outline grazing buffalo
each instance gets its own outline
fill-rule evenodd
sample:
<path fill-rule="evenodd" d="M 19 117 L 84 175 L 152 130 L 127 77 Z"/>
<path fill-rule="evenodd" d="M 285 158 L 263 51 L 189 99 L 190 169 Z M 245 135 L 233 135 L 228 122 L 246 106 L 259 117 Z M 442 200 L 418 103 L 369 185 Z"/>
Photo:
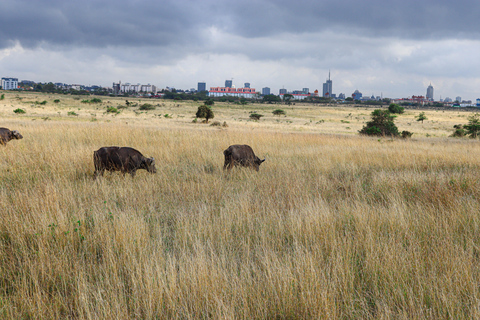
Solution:
<path fill-rule="evenodd" d="M 235 166 L 239 165 L 241 166 L 254 168 L 257 171 L 259 171 L 259 165 L 265 161 L 265 159 L 261 160 L 255 155 L 253 150 L 250 146 L 246 145 L 231 145 L 224 151 L 225 161 L 224 165 L 224 169 L 228 168 L 230 170 Z"/>
<path fill-rule="evenodd" d="M 24 137 L 16 130 L 14 130 L 12 131 L 6 128 L 0 128 L 0 145 L 6 145 L 7 142 L 13 139 L 21 139 Z"/>
<path fill-rule="evenodd" d="M 95 178 L 99 175 L 103 175 L 104 171 L 121 171 L 125 176 L 125 173 L 130 173 L 133 179 L 138 169 L 144 169 L 151 173 L 156 173 L 155 162 L 154 158 L 146 158 L 138 151 L 129 147 L 119 147 L 113 146 L 111 147 L 103 147 L 94 152 L 94 164 L 95 168 L 94 177 Z"/>

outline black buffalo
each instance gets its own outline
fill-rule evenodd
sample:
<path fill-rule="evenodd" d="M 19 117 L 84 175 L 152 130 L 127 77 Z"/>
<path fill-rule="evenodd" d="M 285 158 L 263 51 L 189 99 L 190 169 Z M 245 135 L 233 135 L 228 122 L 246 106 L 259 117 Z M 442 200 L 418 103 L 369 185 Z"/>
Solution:
<path fill-rule="evenodd" d="M 123 174 L 128 173 L 134 178 L 137 169 L 144 169 L 151 173 L 156 173 L 155 162 L 154 158 L 146 158 L 138 151 L 129 147 L 119 147 L 113 146 L 111 147 L 103 147 L 94 152 L 94 164 L 95 168 L 94 177 L 95 178 L 99 175 L 103 175 L 104 171 L 121 171 Z"/>
<path fill-rule="evenodd" d="M 253 150 L 250 146 L 246 145 L 230 145 L 224 152 L 225 159 L 224 168 L 225 169 L 231 170 L 233 167 L 238 165 L 246 167 L 251 167 L 258 171 L 259 171 L 259 165 L 265 161 L 265 159 L 261 160 L 255 155 Z"/>
<path fill-rule="evenodd" d="M 6 128 L 0 128 L 0 145 L 6 145 L 7 142 L 13 139 L 21 139 L 24 137 L 16 130 L 14 130 L 12 131 Z"/>

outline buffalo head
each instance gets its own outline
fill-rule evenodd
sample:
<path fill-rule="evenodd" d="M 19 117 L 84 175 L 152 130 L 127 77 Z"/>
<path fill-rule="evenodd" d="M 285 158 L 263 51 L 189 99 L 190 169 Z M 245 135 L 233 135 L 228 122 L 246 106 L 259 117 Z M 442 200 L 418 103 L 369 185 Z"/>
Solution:
<path fill-rule="evenodd" d="M 145 158 L 144 162 L 145 168 L 149 173 L 156 173 L 155 161 L 153 157 L 151 158 Z"/>
<path fill-rule="evenodd" d="M 11 133 L 12 138 L 15 139 L 21 139 L 24 137 L 16 130 L 12 130 Z"/>

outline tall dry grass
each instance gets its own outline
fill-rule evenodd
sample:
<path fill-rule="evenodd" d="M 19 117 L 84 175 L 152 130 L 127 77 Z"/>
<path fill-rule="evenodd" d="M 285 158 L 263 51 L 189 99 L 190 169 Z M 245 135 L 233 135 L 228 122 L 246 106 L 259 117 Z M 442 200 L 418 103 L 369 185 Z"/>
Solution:
<path fill-rule="evenodd" d="M 479 185 L 480 149 L 477 141 L 444 139 L 389 140 L 350 136 L 273 131 L 269 128 L 241 126 L 220 130 L 201 125 L 181 126 L 165 121 L 127 124 L 123 121 L 101 122 L 73 121 L 33 121 L 11 118 L 8 125 L 21 131 L 25 139 L 11 142 L 0 151 L 0 314 L 5 318 L 78 318 L 82 319 L 133 318 L 325 318 L 332 319 L 359 318 L 470 319 L 479 317 L 480 247 Z M 157 175 L 139 171 L 135 179 L 115 173 L 93 181 L 93 151 L 107 145 L 131 146 L 156 159 Z M 229 174 L 223 173 L 223 149 L 234 143 L 249 143 L 259 156 L 268 158 L 258 171 L 236 168 Z"/>

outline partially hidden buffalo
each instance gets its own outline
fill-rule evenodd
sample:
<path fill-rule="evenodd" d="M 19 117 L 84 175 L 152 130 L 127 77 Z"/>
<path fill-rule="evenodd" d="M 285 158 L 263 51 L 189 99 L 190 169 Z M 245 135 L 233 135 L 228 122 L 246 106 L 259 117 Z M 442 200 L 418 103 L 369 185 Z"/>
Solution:
<path fill-rule="evenodd" d="M 24 137 L 16 130 L 11 130 L 2 127 L 1 129 L 0 127 L 0 145 L 6 145 L 7 142 L 14 139 L 21 139 Z"/>
<path fill-rule="evenodd" d="M 94 164 L 95 168 L 94 177 L 95 179 L 99 175 L 103 175 L 105 170 L 112 172 L 115 171 L 121 171 L 125 176 L 125 173 L 130 173 L 133 179 L 138 169 L 144 169 L 151 173 L 156 173 L 155 162 L 154 158 L 146 158 L 138 151 L 129 147 L 122 147 L 112 146 L 110 147 L 103 147 L 94 152 Z"/>
<path fill-rule="evenodd" d="M 259 167 L 266 159 L 261 160 L 255 155 L 253 150 L 250 146 L 246 145 L 231 145 L 224 151 L 225 161 L 224 165 L 224 169 L 232 170 L 233 166 L 238 166 L 238 165 L 246 167 L 251 167 L 258 171 L 259 171 Z"/>

